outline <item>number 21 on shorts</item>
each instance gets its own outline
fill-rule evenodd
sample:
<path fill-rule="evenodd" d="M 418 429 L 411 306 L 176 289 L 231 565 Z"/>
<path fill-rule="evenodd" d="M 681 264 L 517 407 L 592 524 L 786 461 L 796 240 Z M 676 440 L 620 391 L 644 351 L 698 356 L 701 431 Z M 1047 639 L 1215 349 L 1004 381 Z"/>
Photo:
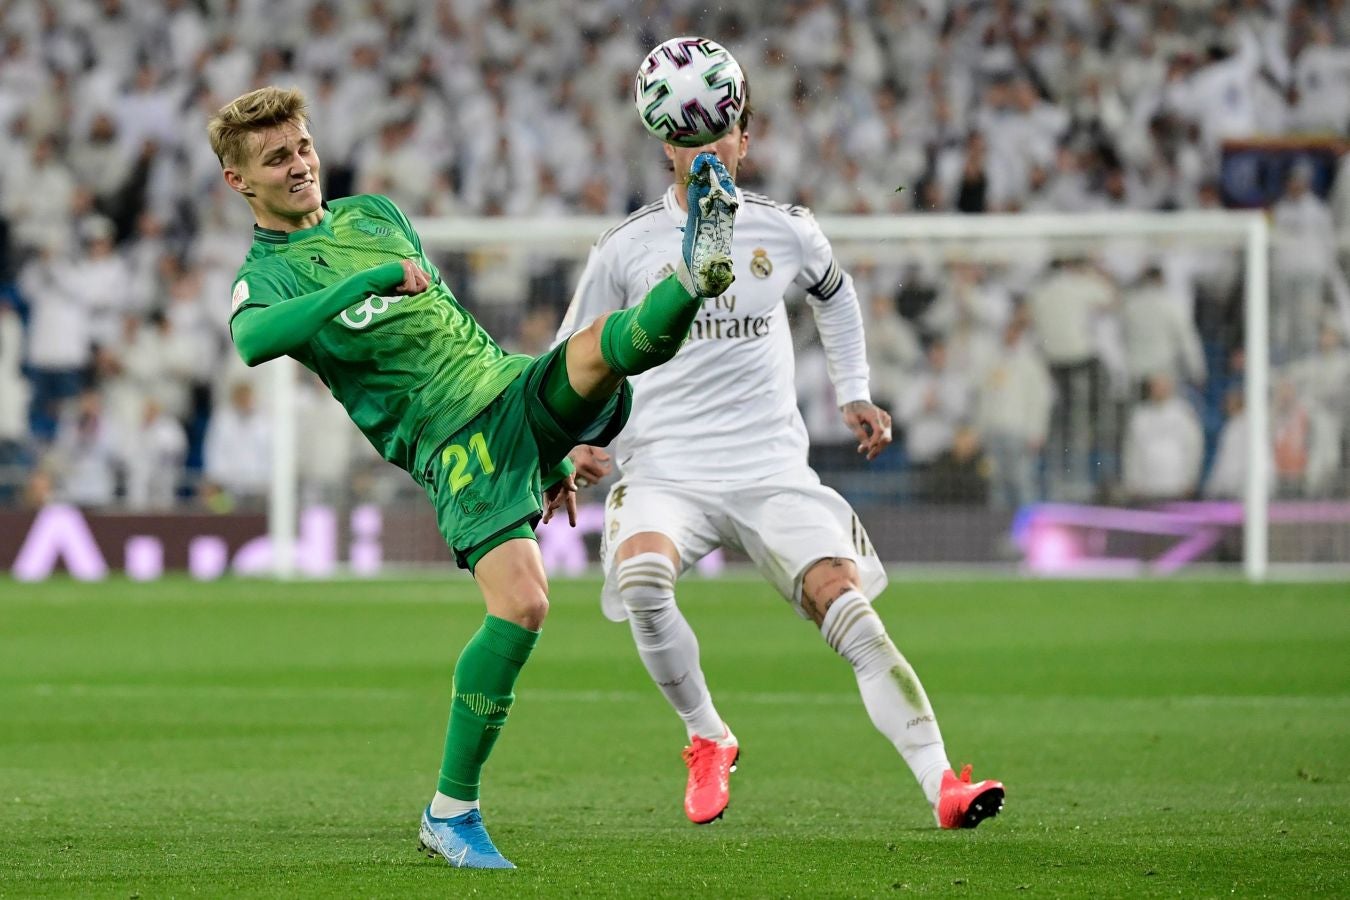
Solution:
<path fill-rule="evenodd" d="M 476 432 L 468 439 L 468 450 L 463 444 L 449 444 L 442 450 L 441 460 L 452 495 L 456 495 L 473 480 L 474 476 L 468 469 L 471 451 L 476 458 L 482 474 L 489 475 L 496 470 L 482 432 Z"/>

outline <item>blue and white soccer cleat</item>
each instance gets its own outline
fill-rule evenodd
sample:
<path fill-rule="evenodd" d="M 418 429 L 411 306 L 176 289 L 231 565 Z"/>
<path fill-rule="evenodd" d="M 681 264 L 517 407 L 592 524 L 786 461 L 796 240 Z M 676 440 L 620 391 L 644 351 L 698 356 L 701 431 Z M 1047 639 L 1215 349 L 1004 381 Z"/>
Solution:
<path fill-rule="evenodd" d="M 687 188 L 688 216 L 684 232 L 682 251 L 685 272 L 680 272 L 680 280 L 692 295 L 705 298 L 719 296 L 728 288 L 734 279 L 730 254 L 734 221 L 739 202 L 736 196 L 734 183 L 724 164 L 714 154 L 705 152 L 697 155 L 692 164 Z"/>
<path fill-rule="evenodd" d="M 419 849 L 432 858 L 441 857 L 454 867 L 489 869 L 516 869 L 515 865 L 501 855 L 492 842 L 484 826 L 480 812 L 475 809 L 455 817 L 444 819 L 432 817 L 429 806 L 422 815 L 419 836 Z"/>

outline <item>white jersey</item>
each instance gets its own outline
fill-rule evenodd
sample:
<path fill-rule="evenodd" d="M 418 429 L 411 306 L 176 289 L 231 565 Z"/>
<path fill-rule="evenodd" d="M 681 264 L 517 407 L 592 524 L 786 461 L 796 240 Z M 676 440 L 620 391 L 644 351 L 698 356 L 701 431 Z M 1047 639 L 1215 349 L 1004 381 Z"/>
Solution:
<path fill-rule="evenodd" d="M 632 378 L 635 396 L 632 414 L 615 447 L 615 458 L 626 477 L 720 481 L 754 477 L 805 465 L 809 438 L 796 404 L 792 340 L 783 297 L 793 283 L 805 290 L 821 331 L 839 404 L 870 399 L 860 314 L 851 278 L 835 263 L 831 247 L 807 209 L 773 202 L 757 194 L 737 191 L 742 204 L 737 214 L 731 252 L 736 280 L 723 296 L 709 299 L 691 327 L 689 339 L 671 361 Z M 661 200 L 645 205 L 600 238 L 595 245 L 558 334 L 558 343 L 603 313 L 634 306 L 679 263 L 685 218 L 672 186 Z"/>

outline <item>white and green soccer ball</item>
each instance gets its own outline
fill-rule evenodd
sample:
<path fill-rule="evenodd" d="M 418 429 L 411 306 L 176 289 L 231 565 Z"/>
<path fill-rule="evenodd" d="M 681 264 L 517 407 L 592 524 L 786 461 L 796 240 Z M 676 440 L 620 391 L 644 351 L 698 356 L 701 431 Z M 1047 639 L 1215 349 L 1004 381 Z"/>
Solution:
<path fill-rule="evenodd" d="M 635 78 L 635 104 L 644 126 L 652 135 L 669 144 L 684 147 L 698 147 L 714 142 L 734 127 L 748 100 L 748 86 L 740 66 L 726 49 L 712 40 L 695 36 L 671 38 L 660 44 L 645 57 Z"/>

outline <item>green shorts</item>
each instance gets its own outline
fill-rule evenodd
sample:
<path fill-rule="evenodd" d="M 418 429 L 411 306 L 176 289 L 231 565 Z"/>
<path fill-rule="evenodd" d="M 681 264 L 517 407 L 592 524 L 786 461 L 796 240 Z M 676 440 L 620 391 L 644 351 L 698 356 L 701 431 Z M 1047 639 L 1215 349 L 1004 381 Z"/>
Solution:
<path fill-rule="evenodd" d="M 543 388 L 551 366 L 563 363 L 563 343 L 532 362 L 487 406 L 437 450 L 423 470 L 415 476 L 428 495 L 436 511 L 439 529 L 460 567 L 472 570 L 482 556 L 508 539 L 530 536 L 542 513 L 542 475 L 555 468 L 578 443 L 609 444 L 626 422 L 632 406 L 632 389 L 626 380 L 592 423 L 575 435 L 562 427 L 543 399 Z"/>

